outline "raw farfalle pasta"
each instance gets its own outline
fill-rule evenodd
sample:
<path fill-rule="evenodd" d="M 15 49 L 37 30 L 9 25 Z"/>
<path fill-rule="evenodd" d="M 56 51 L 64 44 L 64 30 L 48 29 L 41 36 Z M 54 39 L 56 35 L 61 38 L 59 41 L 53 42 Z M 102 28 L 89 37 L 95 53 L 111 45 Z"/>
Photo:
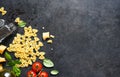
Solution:
<path fill-rule="evenodd" d="M 15 38 L 14 36 L 14 39 L 12 43 L 12 45 L 11 43 L 7 49 L 9 52 L 14 52 L 15 53 L 15 57 L 20 59 L 21 62 L 22 63 L 16 66 L 21 67 L 28 67 L 28 65 L 32 65 L 32 62 L 35 62 L 37 58 L 38 55 L 39 59 L 43 59 L 46 57 L 44 55 L 46 54 L 43 52 L 38 51 L 41 49 L 39 48 L 43 46 L 43 44 L 37 36 L 37 34 L 38 30 L 36 29 L 32 29 L 32 27 L 30 26 L 28 27 L 24 27 L 24 34 L 23 35 L 21 34 L 17 34 Z"/>
<path fill-rule="evenodd" d="M 8 12 L 3 8 L 5 7 L 1 7 L 0 10 L 0 11 L 2 14 L 3 15 L 4 15 Z"/>

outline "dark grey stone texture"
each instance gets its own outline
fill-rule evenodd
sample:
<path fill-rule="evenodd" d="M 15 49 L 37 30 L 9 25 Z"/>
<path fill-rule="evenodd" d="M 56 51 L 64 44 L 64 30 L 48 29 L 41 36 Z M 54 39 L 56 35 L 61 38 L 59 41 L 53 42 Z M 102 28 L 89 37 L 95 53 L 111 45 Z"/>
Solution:
<path fill-rule="evenodd" d="M 47 45 L 42 49 L 46 51 L 46 53 L 47 57 L 51 58 L 55 63 L 55 68 L 59 70 L 60 71 L 59 75 L 55 76 L 49 76 L 52 77 L 120 77 L 120 0 L 0 0 L 0 6 L 4 6 L 8 12 L 5 16 L 0 16 L 0 18 L 3 18 L 9 22 L 14 22 L 14 19 L 19 16 L 29 24 L 27 25 L 32 25 L 33 28 L 35 28 L 39 29 L 39 33 L 38 35 L 41 39 L 41 33 L 44 31 L 49 31 L 56 36 L 52 45 Z M 8 40 L 7 38 L 3 43 L 4 44 L 8 45 L 12 40 L 14 35 L 11 35 Z M 21 77 L 26 77 L 26 73 L 31 67 L 27 68 L 22 69 L 22 73 Z M 19 32 L 23 33 L 22 29 L 18 28 L 17 32 Z M 42 30 L 42 26 L 44 26 L 46 30 Z M 54 49 L 52 52 L 50 49 L 52 46 Z M 46 69 L 44 70 L 50 71 L 51 69 L 44 68 Z"/>

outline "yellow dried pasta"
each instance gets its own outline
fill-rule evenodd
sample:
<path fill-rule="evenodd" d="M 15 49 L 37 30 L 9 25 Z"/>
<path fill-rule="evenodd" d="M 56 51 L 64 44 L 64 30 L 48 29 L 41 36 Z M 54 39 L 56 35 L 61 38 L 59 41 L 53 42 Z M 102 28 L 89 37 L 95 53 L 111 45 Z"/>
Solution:
<path fill-rule="evenodd" d="M 0 10 L 0 11 L 2 14 L 3 15 L 4 15 L 8 12 L 3 8 L 5 7 L 1 7 Z"/>
<path fill-rule="evenodd" d="M 44 59 L 45 57 L 44 56 L 45 54 L 40 55 L 42 54 L 39 52 L 40 47 L 44 46 L 43 45 L 43 44 L 37 36 L 37 34 L 38 30 L 36 29 L 32 29 L 32 27 L 30 26 L 28 27 L 24 27 L 24 34 L 23 35 L 18 33 L 17 34 L 15 38 L 14 36 L 14 39 L 7 49 L 9 52 L 14 52 L 15 57 L 20 59 L 21 64 L 17 64 L 18 67 L 29 67 L 27 66 L 32 65 L 32 62 L 35 62 L 37 58 L 37 56 L 40 56 L 39 59 Z"/>

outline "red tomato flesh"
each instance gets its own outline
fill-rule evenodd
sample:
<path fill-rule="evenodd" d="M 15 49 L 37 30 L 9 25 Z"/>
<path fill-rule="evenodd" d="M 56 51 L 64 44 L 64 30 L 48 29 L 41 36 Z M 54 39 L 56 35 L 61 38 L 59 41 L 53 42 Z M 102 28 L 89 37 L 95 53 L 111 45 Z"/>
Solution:
<path fill-rule="evenodd" d="M 27 77 L 37 77 L 36 73 L 32 70 L 31 70 L 27 72 Z"/>
<path fill-rule="evenodd" d="M 40 72 L 40 73 L 38 77 L 48 77 L 48 73 L 44 71 Z"/>
<path fill-rule="evenodd" d="M 32 69 L 33 71 L 37 73 L 41 71 L 43 66 L 42 65 L 40 62 L 35 62 L 34 64 L 33 62 Z"/>

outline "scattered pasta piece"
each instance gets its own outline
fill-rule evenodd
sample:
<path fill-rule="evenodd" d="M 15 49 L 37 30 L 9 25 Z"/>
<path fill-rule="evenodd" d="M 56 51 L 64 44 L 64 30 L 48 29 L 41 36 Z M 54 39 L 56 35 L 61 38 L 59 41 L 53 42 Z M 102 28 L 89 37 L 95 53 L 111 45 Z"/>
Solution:
<path fill-rule="evenodd" d="M 45 55 L 44 57 L 45 53 L 46 52 L 40 52 L 39 60 L 40 58 L 41 60 L 45 59 Z"/>
<path fill-rule="evenodd" d="M 3 8 L 5 7 L 1 7 L 0 10 L 0 11 L 2 14 L 3 15 L 4 15 L 8 12 Z"/>
<path fill-rule="evenodd" d="M 54 35 L 50 35 L 51 38 L 55 38 L 55 36 Z"/>
<path fill-rule="evenodd" d="M 2 15 L 4 15 L 8 12 L 6 11 L 4 11 L 3 10 Z"/>
<path fill-rule="evenodd" d="M 2 45 L 0 45 L 0 46 L 0 54 L 3 54 L 4 50 L 5 52 L 6 46 Z"/>
<path fill-rule="evenodd" d="M 49 38 L 50 38 L 50 32 L 43 32 L 42 35 L 43 40 L 45 40 Z"/>
<path fill-rule="evenodd" d="M 50 44 L 54 42 L 50 39 L 51 40 L 49 40 L 46 42 Z"/>
<path fill-rule="evenodd" d="M 0 64 L 2 62 L 6 62 L 5 58 L 0 57 Z"/>
<path fill-rule="evenodd" d="M 40 55 L 45 55 L 45 52 L 40 52 Z"/>
<path fill-rule="evenodd" d="M 45 59 L 45 55 L 44 57 L 43 55 L 38 58 L 42 60 Z"/>
<path fill-rule="evenodd" d="M 15 20 L 16 24 L 17 23 L 21 22 L 20 16 L 19 18 L 18 16 Z"/>

